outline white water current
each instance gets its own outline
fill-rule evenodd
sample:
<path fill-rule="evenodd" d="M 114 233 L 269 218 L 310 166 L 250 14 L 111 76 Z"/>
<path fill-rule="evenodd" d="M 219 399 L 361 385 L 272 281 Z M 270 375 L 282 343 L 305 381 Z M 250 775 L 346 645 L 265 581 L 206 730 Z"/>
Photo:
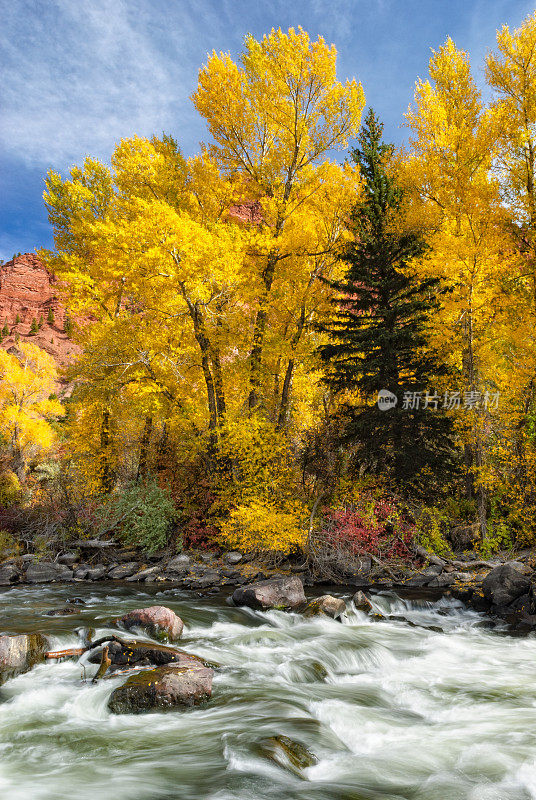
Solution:
<path fill-rule="evenodd" d="M 139 591 L 122 585 L 95 585 L 5 589 L 0 595 L 0 632 L 42 632 L 52 636 L 56 648 L 79 645 L 75 627 L 94 624 L 97 637 L 111 631 L 110 620 L 130 609 L 159 603 L 171 607 L 186 621 L 181 647 L 217 664 L 211 700 L 203 707 L 165 714 L 113 715 L 106 708 L 111 691 L 125 679 L 117 677 L 93 685 L 82 680 L 82 665 L 76 661 L 48 662 L 6 682 L 0 689 L 0 800 L 323 800 L 528 800 L 536 797 L 536 637 L 514 638 L 487 626 L 485 618 L 453 601 L 403 600 L 390 593 L 373 597 L 374 609 L 384 617 L 380 621 L 354 609 L 350 602 L 343 623 L 326 618 L 309 619 L 280 611 L 260 612 L 234 608 L 218 598 L 202 598 L 172 589 Z M 262 743 L 280 736 L 288 737 L 313 753 L 317 763 L 296 772 L 268 758 Z M 46 611 L 63 606 L 74 594 L 86 600 L 77 616 L 49 617 Z M 97 667 L 88 664 L 86 677 L 91 678 Z"/>

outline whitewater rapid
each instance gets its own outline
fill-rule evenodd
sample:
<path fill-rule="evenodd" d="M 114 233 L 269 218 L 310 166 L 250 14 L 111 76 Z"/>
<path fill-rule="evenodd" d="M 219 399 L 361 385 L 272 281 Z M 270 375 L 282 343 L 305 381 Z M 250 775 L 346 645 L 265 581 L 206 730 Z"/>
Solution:
<path fill-rule="evenodd" d="M 110 692 L 125 679 L 118 677 L 92 685 L 89 681 L 96 667 L 71 661 L 45 663 L 5 683 L 0 690 L 0 798 L 8 800 L 318 800 L 523 800 L 536 799 L 536 637 L 514 638 L 490 627 L 484 617 L 445 597 L 437 602 L 404 600 L 389 592 L 372 598 L 377 618 L 356 610 L 350 603 L 342 623 L 324 617 L 309 619 L 280 611 L 260 612 L 228 606 L 223 599 L 201 598 L 174 589 L 141 591 L 118 585 L 81 585 L 44 588 L 15 588 L 0 592 L 0 632 L 41 631 L 50 635 L 58 648 L 78 645 L 75 627 L 93 624 L 97 637 L 109 632 L 111 619 L 133 608 L 158 603 L 173 608 L 186 623 L 181 647 L 217 664 L 212 698 L 206 706 L 176 713 L 115 716 L 106 709 Z M 307 748 L 317 761 L 297 774 L 268 759 L 261 743 L 283 735 Z M 76 617 L 48 617 L 46 611 L 63 606 L 74 593 L 86 600 Z"/>

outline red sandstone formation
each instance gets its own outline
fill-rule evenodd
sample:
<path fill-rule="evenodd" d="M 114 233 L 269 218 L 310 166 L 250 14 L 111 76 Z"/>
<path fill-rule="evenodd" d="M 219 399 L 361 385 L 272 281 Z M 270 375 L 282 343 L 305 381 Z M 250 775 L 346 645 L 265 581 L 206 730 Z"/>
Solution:
<path fill-rule="evenodd" d="M 2 336 L 1 346 L 7 350 L 15 344 L 17 334 L 21 340 L 31 341 L 51 355 L 60 368 L 67 365 L 79 354 L 80 348 L 70 340 L 64 331 L 65 317 L 65 310 L 56 296 L 56 280 L 53 274 L 48 271 L 38 257 L 33 252 L 18 256 L 0 266 L 0 332 L 7 328 L 9 334 Z M 36 334 L 31 333 L 33 320 L 40 326 Z M 48 322 L 50 310 L 52 310 L 53 322 Z"/>
<path fill-rule="evenodd" d="M 263 210 L 260 202 L 257 200 L 245 202 L 244 204 L 231 206 L 228 212 L 229 216 L 233 221 L 246 224 L 250 223 L 255 224 L 260 224 L 263 220 Z"/>

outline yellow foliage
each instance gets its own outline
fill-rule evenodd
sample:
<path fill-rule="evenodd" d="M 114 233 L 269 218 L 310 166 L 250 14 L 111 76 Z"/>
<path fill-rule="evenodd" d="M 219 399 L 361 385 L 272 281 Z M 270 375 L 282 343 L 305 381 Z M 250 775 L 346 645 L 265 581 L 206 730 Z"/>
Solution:
<path fill-rule="evenodd" d="M 52 358 L 33 343 L 20 342 L 16 356 L 0 349 L 0 433 L 7 439 L 15 469 L 24 471 L 24 466 L 29 454 L 49 450 L 54 441 L 55 435 L 49 419 L 63 414 L 63 407 L 52 395 L 55 389 L 56 369 Z"/>
<path fill-rule="evenodd" d="M 6 509 L 16 504 L 21 499 L 22 493 L 22 487 L 16 474 L 10 471 L 0 473 L 0 508 Z"/>
<path fill-rule="evenodd" d="M 236 548 L 247 551 L 270 552 L 281 554 L 288 554 L 305 545 L 306 535 L 307 510 L 300 504 L 296 503 L 282 510 L 274 506 L 258 501 L 253 500 L 246 504 L 240 505 L 230 512 L 229 518 L 221 525 L 221 536 L 225 544 L 230 548 Z"/>

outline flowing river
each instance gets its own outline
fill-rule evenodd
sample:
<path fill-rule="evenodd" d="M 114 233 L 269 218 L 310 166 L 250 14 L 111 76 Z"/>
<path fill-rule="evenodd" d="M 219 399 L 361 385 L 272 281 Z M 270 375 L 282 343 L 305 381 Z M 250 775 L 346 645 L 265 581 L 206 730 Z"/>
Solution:
<path fill-rule="evenodd" d="M 73 661 L 47 662 L 5 683 L 0 690 L 0 797 L 4 800 L 323 800 L 526 800 L 536 797 L 536 637 L 513 638 L 488 627 L 484 618 L 453 601 L 403 600 L 388 592 L 373 597 L 374 607 L 385 619 L 374 619 L 350 607 L 343 622 L 272 611 L 264 613 L 230 607 L 223 598 L 201 598 L 174 589 L 138 591 L 124 585 L 79 585 L 9 589 L 0 593 L 0 630 L 10 633 L 40 631 L 52 635 L 55 648 L 77 646 L 76 626 L 94 626 L 98 637 L 110 631 L 110 620 L 130 609 L 153 604 L 168 605 L 186 621 L 181 647 L 217 664 L 212 700 L 202 708 L 164 714 L 114 715 L 107 711 L 108 696 L 125 678 L 106 679 L 95 685 L 83 681 L 82 665 Z M 295 772 L 267 756 L 267 743 L 281 735 L 301 744 L 317 759 L 315 764 Z M 45 612 L 62 606 L 73 594 L 86 600 L 77 616 L 49 617 Z M 88 679 L 97 667 L 88 664 Z"/>

